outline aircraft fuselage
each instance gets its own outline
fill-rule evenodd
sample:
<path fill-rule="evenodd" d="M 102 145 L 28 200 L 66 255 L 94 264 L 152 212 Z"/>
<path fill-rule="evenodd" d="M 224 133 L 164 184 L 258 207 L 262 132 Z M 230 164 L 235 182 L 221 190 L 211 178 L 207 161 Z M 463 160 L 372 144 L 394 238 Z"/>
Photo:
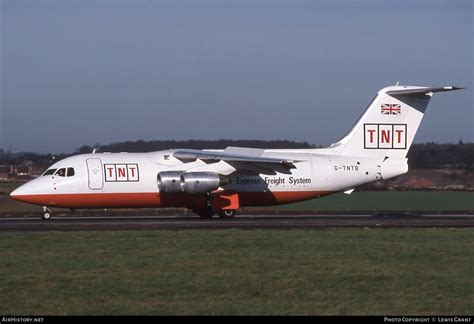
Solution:
<path fill-rule="evenodd" d="M 204 193 L 193 194 L 160 192 L 157 179 L 158 174 L 164 171 L 177 171 L 190 172 L 203 170 L 212 171 L 223 168 L 222 162 L 208 163 L 197 160 L 193 162 L 183 162 L 173 156 L 173 150 L 146 153 L 111 153 L 83 154 L 67 158 L 52 165 L 49 170 L 55 170 L 53 174 L 46 173 L 31 181 L 11 194 L 15 199 L 44 206 L 71 208 L 177 207 L 198 208 L 206 198 Z M 342 157 L 328 154 L 318 154 L 288 150 L 266 150 L 264 156 L 298 159 L 302 161 L 294 164 L 295 168 L 281 172 L 270 170 L 251 170 L 243 172 L 237 171 L 228 175 L 228 183 L 211 192 L 213 197 L 219 197 L 234 193 L 238 194 L 239 206 L 259 206 L 290 203 L 319 197 L 381 179 L 380 162 L 374 159 Z M 58 173 L 61 168 L 65 171 Z"/>

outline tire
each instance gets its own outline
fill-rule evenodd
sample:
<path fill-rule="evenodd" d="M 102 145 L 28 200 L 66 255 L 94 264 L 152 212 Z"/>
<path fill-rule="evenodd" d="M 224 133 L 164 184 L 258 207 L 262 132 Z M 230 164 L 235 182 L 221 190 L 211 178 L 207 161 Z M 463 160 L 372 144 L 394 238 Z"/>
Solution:
<path fill-rule="evenodd" d="M 46 212 L 43 213 L 41 219 L 42 217 L 42 220 L 46 221 L 51 219 L 51 212 L 46 211 Z"/>
<path fill-rule="evenodd" d="M 234 218 L 235 214 L 236 214 L 236 210 L 220 210 L 218 213 L 219 217 L 223 219 L 230 219 Z"/>
<path fill-rule="evenodd" d="M 203 209 L 193 210 L 194 213 L 198 214 L 199 218 L 202 219 L 212 219 L 213 215 L 214 215 L 214 211 L 211 209 L 205 208 Z"/>

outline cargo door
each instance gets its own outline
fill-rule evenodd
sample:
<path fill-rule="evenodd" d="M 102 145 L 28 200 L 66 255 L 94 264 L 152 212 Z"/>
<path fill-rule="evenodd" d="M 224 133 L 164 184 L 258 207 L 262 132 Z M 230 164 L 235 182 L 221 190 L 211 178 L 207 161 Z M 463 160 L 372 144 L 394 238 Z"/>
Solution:
<path fill-rule="evenodd" d="M 102 165 L 101 160 L 97 158 L 86 159 L 87 164 L 88 174 L 88 185 L 91 190 L 98 190 L 103 188 L 103 184 Z"/>

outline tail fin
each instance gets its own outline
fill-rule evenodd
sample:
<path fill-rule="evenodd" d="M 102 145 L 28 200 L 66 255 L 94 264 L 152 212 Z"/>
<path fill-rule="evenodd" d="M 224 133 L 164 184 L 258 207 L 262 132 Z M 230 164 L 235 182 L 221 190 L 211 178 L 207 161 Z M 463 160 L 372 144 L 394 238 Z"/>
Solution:
<path fill-rule="evenodd" d="M 338 142 L 332 145 L 342 154 L 346 155 L 366 157 L 387 157 L 404 158 L 407 154 L 433 93 L 458 90 L 462 88 L 452 86 L 435 88 L 430 87 L 408 86 L 397 86 L 399 85 L 385 88 L 379 91 L 377 95 L 373 100 L 348 134 Z"/>

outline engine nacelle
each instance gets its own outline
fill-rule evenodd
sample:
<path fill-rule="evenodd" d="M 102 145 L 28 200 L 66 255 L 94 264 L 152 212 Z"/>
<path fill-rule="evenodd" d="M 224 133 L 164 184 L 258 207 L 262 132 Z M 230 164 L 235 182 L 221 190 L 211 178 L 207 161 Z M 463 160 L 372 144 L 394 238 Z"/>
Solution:
<path fill-rule="evenodd" d="M 221 186 L 229 183 L 228 179 L 221 178 L 218 174 L 210 172 L 190 172 L 188 173 L 182 173 L 180 177 L 181 191 L 185 193 L 192 194 L 196 194 L 209 192 L 218 188 Z"/>
<path fill-rule="evenodd" d="M 157 179 L 159 191 L 169 193 L 174 193 L 181 192 L 181 178 L 180 178 L 183 173 L 182 171 L 166 171 L 158 173 Z"/>

